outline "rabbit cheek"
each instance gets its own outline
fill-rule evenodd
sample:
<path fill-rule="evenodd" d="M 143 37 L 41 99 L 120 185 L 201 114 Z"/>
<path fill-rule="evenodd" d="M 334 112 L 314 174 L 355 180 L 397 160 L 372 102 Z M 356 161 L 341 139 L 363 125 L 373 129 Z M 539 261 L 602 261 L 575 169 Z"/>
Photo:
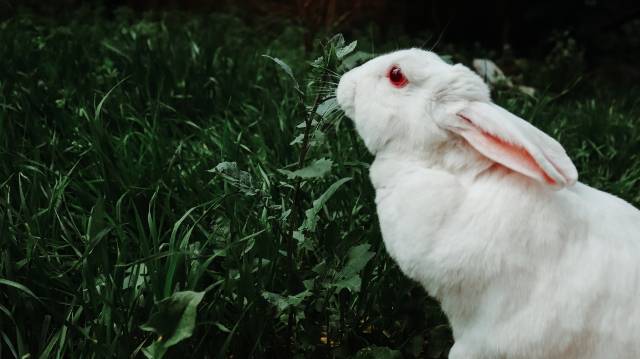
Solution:
<path fill-rule="evenodd" d="M 355 112 L 354 121 L 359 134 L 364 141 L 367 148 L 374 154 L 384 147 L 384 145 L 390 140 L 389 125 L 392 121 L 393 114 L 389 109 L 374 103 L 357 103 L 355 107 Z"/>

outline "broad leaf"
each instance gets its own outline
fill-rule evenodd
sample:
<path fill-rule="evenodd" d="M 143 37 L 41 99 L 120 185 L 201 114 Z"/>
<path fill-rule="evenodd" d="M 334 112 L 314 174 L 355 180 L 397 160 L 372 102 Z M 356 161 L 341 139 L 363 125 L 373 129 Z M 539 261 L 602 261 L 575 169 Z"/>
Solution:
<path fill-rule="evenodd" d="M 345 43 L 345 41 L 343 35 L 340 33 L 339 33 L 335 35 L 328 41 L 331 45 L 332 44 L 338 49 L 344 47 Z"/>
<path fill-rule="evenodd" d="M 313 207 L 309 209 L 305 212 L 306 216 L 306 220 L 301 227 L 310 231 L 314 231 L 316 227 L 318 214 L 326 203 L 341 186 L 352 179 L 348 177 L 339 180 L 334 183 L 317 199 L 313 201 Z"/>
<path fill-rule="evenodd" d="M 214 173 L 219 175 L 228 183 L 232 186 L 237 188 L 246 195 L 254 195 L 257 191 L 252 184 L 252 177 L 250 173 L 239 169 L 236 162 L 221 162 L 212 169 L 208 170 L 208 172 Z"/>
<path fill-rule="evenodd" d="M 293 141 L 288 144 L 290 145 L 294 145 L 303 143 L 304 136 L 303 134 L 299 134 Z"/>
<path fill-rule="evenodd" d="M 279 312 L 283 312 L 291 306 L 296 307 L 302 303 L 304 299 L 312 295 L 312 294 L 309 290 L 305 290 L 295 295 L 283 296 L 277 293 L 267 292 L 262 292 L 262 297 L 277 308 Z"/>
<path fill-rule="evenodd" d="M 295 80 L 295 78 L 292 70 L 288 64 L 287 64 L 282 60 L 278 58 L 272 57 L 268 55 L 261 55 L 271 60 L 277 64 L 281 69 L 285 71 L 287 75 L 288 75 L 293 79 Z"/>
<path fill-rule="evenodd" d="M 337 275 L 337 281 L 333 284 L 338 290 L 343 289 L 347 289 L 352 292 L 360 292 L 361 280 L 359 274 L 370 260 L 374 257 L 375 253 L 370 251 L 369 252 L 370 245 L 366 243 L 352 247 L 349 251 L 347 262 L 340 272 Z"/>
<path fill-rule="evenodd" d="M 355 357 L 357 359 L 398 359 L 402 358 L 402 354 L 400 351 L 391 349 L 387 347 L 371 346 L 372 347 L 366 347 L 359 350 Z"/>
<path fill-rule="evenodd" d="M 299 90 L 299 86 L 297 81 L 290 66 L 287 64 L 282 60 L 278 58 L 272 57 L 268 55 L 262 55 L 262 56 L 271 60 L 277 64 L 294 82 L 295 87 L 298 91 Z"/>
<path fill-rule="evenodd" d="M 332 97 L 323 102 L 317 107 L 316 112 L 321 117 L 325 118 L 331 113 L 339 108 L 339 105 L 335 97 Z"/>
<path fill-rule="evenodd" d="M 370 245 L 366 243 L 352 247 L 349 251 L 347 262 L 343 268 L 340 272 L 340 276 L 344 278 L 357 274 L 362 270 L 375 254 L 374 252 L 369 251 Z"/>
<path fill-rule="evenodd" d="M 332 161 L 327 159 L 318 159 L 308 166 L 298 170 L 294 171 L 290 171 L 282 169 L 278 170 L 279 172 L 284 174 L 291 178 L 302 178 L 306 179 L 311 178 L 317 178 L 322 177 L 329 173 L 332 165 Z"/>
<path fill-rule="evenodd" d="M 361 287 L 361 279 L 359 275 L 353 275 L 353 276 L 336 281 L 338 282 L 333 283 L 333 287 L 335 287 L 338 291 L 342 289 L 346 289 L 351 292 L 359 292 Z"/>
<path fill-rule="evenodd" d="M 373 58 L 374 56 L 373 54 L 361 51 L 357 51 L 352 54 L 345 57 L 342 62 L 338 68 L 338 71 L 345 72 L 355 67 L 355 66 Z"/>
<path fill-rule="evenodd" d="M 187 338 L 192 336 L 196 321 L 197 307 L 203 298 L 205 292 L 182 291 L 184 292 L 177 292 L 157 303 L 158 311 L 150 317 L 147 323 L 143 324 L 140 328 L 145 331 L 150 331 L 158 334 L 158 339 L 149 346 L 143 349 L 144 354 L 149 358 L 162 358 L 166 352 L 168 348 Z"/>
<path fill-rule="evenodd" d="M 336 50 L 336 55 L 338 59 L 341 59 L 347 55 L 354 51 L 357 45 L 357 41 L 353 41 L 348 45 L 343 47 Z"/>

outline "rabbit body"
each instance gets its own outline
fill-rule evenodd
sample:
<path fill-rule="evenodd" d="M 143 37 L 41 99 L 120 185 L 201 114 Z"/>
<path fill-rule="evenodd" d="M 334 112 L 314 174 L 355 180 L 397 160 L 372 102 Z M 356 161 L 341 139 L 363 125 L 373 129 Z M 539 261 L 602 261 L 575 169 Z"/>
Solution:
<path fill-rule="evenodd" d="M 577 171 L 559 143 L 528 123 L 491 102 L 488 89 L 482 80 L 464 66 L 446 64 L 431 52 L 411 49 L 380 56 L 343 75 L 337 90 L 337 101 L 354 123 L 366 146 L 376 157 L 370 169 L 370 177 L 376 191 L 377 212 L 386 249 L 406 275 L 422 284 L 429 293 L 440 301 L 452 327 L 455 343 L 448 356 L 453 359 L 544 358 L 581 359 L 640 358 L 640 211 L 621 199 L 577 182 Z"/>
<path fill-rule="evenodd" d="M 620 199 L 579 183 L 561 191 L 547 191 L 501 170 L 492 170 L 471 181 L 465 181 L 445 170 L 430 168 L 419 160 L 389 157 L 376 159 L 371 168 L 371 179 L 376 189 L 376 204 L 385 247 L 406 275 L 419 282 L 440 302 L 453 330 L 455 342 L 449 358 L 563 358 L 640 358 L 640 237 L 640 212 Z"/>

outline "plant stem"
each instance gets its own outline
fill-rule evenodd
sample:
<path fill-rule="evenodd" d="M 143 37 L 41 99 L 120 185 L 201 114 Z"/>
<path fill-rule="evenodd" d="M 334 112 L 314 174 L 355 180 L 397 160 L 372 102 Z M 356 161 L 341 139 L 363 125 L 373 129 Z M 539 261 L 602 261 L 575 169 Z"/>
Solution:
<path fill-rule="evenodd" d="M 296 273 L 293 259 L 294 253 L 294 239 L 293 237 L 294 229 L 300 225 L 303 215 L 300 202 L 302 181 L 299 177 L 295 183 L 293 197 L 290 227 L 286 239 L 288 274 L 288 287 L 290 294 L 294 293 L 296 282 L 293 274 Z M 312 124 L 318 108 L 323 99 L 319 91 L 314 98 L 313 104 L 305 118 L 305 126 L 297 164 L 298 169 L 303 168 L 310 147 L 310 143 Z M 289 337 L 293 342 L 294 340 L 295 311 L 291 308 L 288 314 L 288 325 Z M 321 76 L 321 83 L 323 83 L 328 75 L 328 71 L 326 69 Z M 300 93 L 300 102 L 304 108 L 304 94 Z"/>

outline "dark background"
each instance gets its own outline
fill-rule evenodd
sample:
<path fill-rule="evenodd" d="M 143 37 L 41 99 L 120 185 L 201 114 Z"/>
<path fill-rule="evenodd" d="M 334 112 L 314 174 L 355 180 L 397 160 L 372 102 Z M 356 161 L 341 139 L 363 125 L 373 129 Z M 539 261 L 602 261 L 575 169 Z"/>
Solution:
<path fill-rule="evenodd" d="M 262 20 L 266 18 L 287 18 L 308 28 L 311 33 L 323 30 L 348 32 L 374 23 L 384 35 L 392 29 L 408 35 L 431 33 L 449 43 L 474 44 L 499 52 L 512 50 L 517 56 L 541 56 L 549 51 L 555 37 L 564 34 L 570 35 L 585 52 L 585 58 L 590 65 L 609 62 L 614 58 L 616 63 L 636 64 L 640 46 L 640 4 L 633 0 L 616 0 L 612 1 L 592 0 L 545 1 L 460 1 L 361 0 L 349 1 L 327 0 L 108 0 L 101 1 L 71 0 L 55 0 L 51 1 L 29 0 L 18 1 L 0 0 L 0 10 L 4 18 L 12 15 L 26 7 L 55 17 L 83 6 L 105 8 L 106 15 L 119 7 L 125 6 L 141 12 L 148 10 L 177 10 L 198 12 L 233 11 L 250 21 Z"/>

